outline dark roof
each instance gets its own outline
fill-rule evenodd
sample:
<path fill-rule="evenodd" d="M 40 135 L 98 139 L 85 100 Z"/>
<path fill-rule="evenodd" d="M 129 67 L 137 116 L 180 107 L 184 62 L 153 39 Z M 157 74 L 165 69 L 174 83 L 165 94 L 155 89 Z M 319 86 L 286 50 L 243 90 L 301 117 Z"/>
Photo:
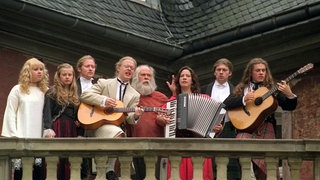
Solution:
<path fill-rule="evenodd" d="M 151 8 L 135 1 L 125 0 L 93 0 L 89 1 L 85 0 L 21 0 L 23 1 L 50 10 L 58 12 L 67 16 L 75 17 L 88 22 L 104 27 L 131 34 L 143 38 L 177 47 L 183 46 L 184 54 L 177 54 L 177 57 L 186 55 L 193 53 L 231 41 L 261 33 L 269 30 L 278 28 L 289 23 L 301 20 L 312 14 L 296 14 L 296 20 L 289 20 L 283 19 L 283 22 L 271 22 L 273 18 L 297 9 L 319 2 L 319 0 L 300 1 L 272 0 L 267 1 L 263 0 L 248 1 L 230 0 L 161 0 L 158 9 Z M 268 28 L 264 23 L 259 26 L 251 26 L 266 19 L 270 19 Z M 251 25 L 246 29 L 241 27 Z M 233 32 L 226 35 L 225 33 L 232 31 Z"/>
<path fill-rule="evenodd" d="M 209 36 L 235 28 L 245 24 L 251 23 L 290 10 L 290 9 L 302 7 L 317 1 L 304 1 L 296 2 L 298 1 L 258 0 L 253 1 L 233 0 L 196 0 L 192 1 L 186 0 L 161 0 L 161 6 L 167 20 L 172 33 L 177 40 L 182 43 Z"/>
<path fill-rule="evenodd" d="M 179 44 L 184 47 L 184 55 L 193 53 L 229 42 L 262 33 L 273 29 L 277 29 L 289 24 L 290 24 L 319 15 L 317 14 L 310 14 L 305 8 L 309 5 L 319 3 L 319 0 L 302 1 L 272 0 L 257 0 L 253 1 L 235 0 L 161 0 L 161 8 L 168 23 L 168 26 L 176 41 Z M 295 12 L 301 8 L 304 13 L 289 14 Z M 277 18 L 281 16 L 282 20 Z M 267 24 L 263 21 L 268 21 Z"/>
<path fill-rule="evenodd" d="M 225 57 L 231 60 L 235 67 L 232 80 L 236 82 L 241 77 L 243 67 L 253 57 L 261 57 L 267 60 L 275 73 L 292 70 L 304 64 L 300 59 L 311 62 L 320 62 L 317 56 L 320 46 L 319 34 L 320 30 L 320 0 L 310 0 L 306 1 L 298 0 L 256 0 L 252 1 L 234 0 L 150 0 L 154 2 L 159 2 L 159 6 L 155 9 L 134 0 L 11 0 L 0 1 L 0 36 L 2 45 L 27 53 L 45 57 L 56 62 L 66 61 L 74 64 L 77 59 L 85 54 L 90 54 L 95 57 L 99 66 L 97 73 L 112 77 L 114 64 L 121 56 L 128 55 L 135 57 L 139 64 L 148 64 L 154 67 L 157 72 L 157 81 L 161 90 L 166 88 L 164 81 L 168 80 L 171 74 L 184 65 L 190 66 L 197 72 L 201 84 L 206 84 L 212 80 L 212 65 L 216 59 Z"/>
<path fill-rule="evenodd" d="M 148 39 L 150 39 L 164 43 L 169 43 L 167 39 L 170 39 L 170 34 L 167 30 L 161 18 L 160 12 L 147 6 L 137 3 L 131 1 L 117 0 L 109 0 L 105 1 L 97 0 L 44 0 L 21 0 L 27 3 L 44 8 L 49 10 L 58 12 L 67 16 L 75 17 L 100 26 L 114 29 L 118 31 L 122 31 L 128 33 Z"/>

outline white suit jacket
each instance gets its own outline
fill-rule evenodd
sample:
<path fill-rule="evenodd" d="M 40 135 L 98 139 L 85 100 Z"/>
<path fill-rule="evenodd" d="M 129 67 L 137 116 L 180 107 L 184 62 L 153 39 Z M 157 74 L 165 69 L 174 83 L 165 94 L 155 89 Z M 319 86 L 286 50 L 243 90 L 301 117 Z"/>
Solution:
<path fill-rule="evenodd" d="M 116 99 L 116 95 L 118 86 L 118 82 L 116 77 L 111 79 L 99 79 L 96 84 L 95 84 L 90 88 L 83 92 L 81 96 L 81 101 L 82 101 L 88 104 L 101 106 L 102 102 L 103 101 L 105 97 Z M 125 107 L 129 108 L 133 108 L 137 106 L 139 102 L 140 94 L 129 84 L 128 83 L 125 93 L 123 101 L 122 101 Z M 127 114 L 129 115 L 126 118 L 127 123 L 132 124 L 138 123 L 134 120 L 134 113 L 132 112 Z"/>

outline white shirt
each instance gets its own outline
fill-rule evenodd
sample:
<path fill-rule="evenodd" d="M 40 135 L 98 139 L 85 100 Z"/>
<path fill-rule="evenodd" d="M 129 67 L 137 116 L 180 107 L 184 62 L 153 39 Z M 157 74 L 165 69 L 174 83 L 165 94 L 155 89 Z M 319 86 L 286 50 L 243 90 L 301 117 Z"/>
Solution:
<path fill-rule="evenodd" d="M 230 92 L 230 87 L 227 81 L 223 84 L 218 83 L 220 82 L 215 81 L 212 88 L 211 94 L 211 98 L 216 101 L 221 103 L 229 96 Z M 220 112 L 220 114 L 225 114 L 226 112 L 226 110 L 222 108 Z M 227 118 L 225 118 L 225 122 L 230 120 Z"/>
<path fill-rule="evenodd" d="M 44 102 L 44 93 L 37 87 L 32 87 L 34 86 L 29 87 L 30 94 L 25 94 L 20 91 L 20 85 L 15 85 L 11 90 L 8 96 L 7 103 L 4 115 L 2 132 L 2 136 L 8 137 L 31 138 L 41 138 L 42 130 L 42 118 Z"/>
<path fill-rule="evenodd" d="M 89 88 L 92 87 L 93 84 L 92 83 L 93 78 L 89 79 L 89 80 L 85 78 L 81 77 L 80 76 L 81 91 L 82 92 L 83 92 Z"/>
<path fill-rule="evenodd" d="M 223 83 L 225 84 L 219 84 L 216 80 L 213 85 L 213 87 L 211 93 L 211 98 L 218 102 L 222 102 L 229 96 L 230 92 L 230 88 L 228 82 Z"/>

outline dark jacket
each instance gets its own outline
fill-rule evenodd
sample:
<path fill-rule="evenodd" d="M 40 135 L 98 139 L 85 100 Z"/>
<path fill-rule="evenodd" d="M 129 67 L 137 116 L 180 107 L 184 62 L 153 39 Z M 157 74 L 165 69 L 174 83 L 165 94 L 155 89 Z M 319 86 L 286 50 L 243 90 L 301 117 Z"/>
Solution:
<path fill-rule="evenodd" d="M 82 92 L 82 88 L 80 80 L 80 77 L 78 77 L 76 81 L 78 90 L 78 95 L 80 100 L 82 99 L 80 99 Z M 80 127 L 77 127 L 77 132 L 78 136 L 84 136 L 85 132 L 84 128 L 82 126 L 78 126 Z M 98 78 L 94 78 L 92 81 L 92 84 L 95 84 L 97 82 Z"/>
<path fill-rule="evenodd" d="M 60 105 L 56 102 L 55 97 L 50 97 L 49 98 L 48 93 L 52 91 L 52 89 L 50 89 L 46 92 L 45 97 L 45 99 L 43 111 L 43 125 L 44 129 L 52 129 L 52 125 L 54 121 L 58 118 L 65 118 L 72 119 L 75 121 L 77 121 L 77 107 L 73 105 L 66 106 Z"/>
<path fill-rule="evenodd" d="M 220 138 L 235 138 L 237 133 L 235 128 L 232 124 L 231 122 L 227 122 L 226 124 L 225 122 L 223 129 L 220 133 L 215 135 L 215 137 Z M 213 87 L 215 81 L 207 85 L 205 89 L 203 89 L 203 93 L 208 95 L 211 96 L 211 94 Z M 230 94 L 231 94 L 234 88 L 234 85 L 230 82 L 228 80 L 228 82 L 230 89 Z"/>

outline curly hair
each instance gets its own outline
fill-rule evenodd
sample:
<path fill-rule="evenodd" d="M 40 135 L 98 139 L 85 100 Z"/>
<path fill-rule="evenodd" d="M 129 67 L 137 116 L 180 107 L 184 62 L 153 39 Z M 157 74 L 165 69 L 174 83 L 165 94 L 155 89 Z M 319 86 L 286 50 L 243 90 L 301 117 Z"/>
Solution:
<path fill-rule="evenodd" d="M 178 78 L 175 78 L 176 94 L 180 94 L 181 92 L 181 87 L 179 83 L 180 76 L 183 70 L 187 70 L 190 71 L 192 80 L 191 88 L 191 92 L 194 93 L 200 93 L 201 89 L 200 91 L 200 84 L 198 78 L 198 77 L 195 73 L 193 69 L 188 66 L 185 66 L 181 68 L 178 72 L 177 76 L 176 77 Z"/>
<path fill-rule="evenodd" d="M 20 85 L 20 89 L 22 93 L 29 94 L 29 88 L 31 84 L 32 75 L 31 73 L 32 69 L 36 67 L 40 67 L 43 71 L 43 78 L 37 83 L 37 87 L 44 93 L 47 91 L 49 82 L 49 75 L 44 63 L 39 60 L 35 58 L 30 58 L 32 59 L 28 59 L 24 64 L 20 72 L 19 77 L 18 84 Z"/>
<path fill-rule="evenodd" d="M 272 75 L 269 67 L 267 61 L 261 58 L 252 58 L 247 65 L 243 75 L 241 81 L 235 88 L 233 94 L 238 95 L 242 95 L 244 88 L 247 87 L 252 80 L 252 74 L 254 66 L 254 65 L 258 64 L 262 64 L 265 65 L 266 69 L 266 76 L 263 82 L 262 83 L 266 88 L 270 89 L 274 87 L 274 83 Z"/>
<path fill-rule="evenodd" d="M 56 99 L 57 103 L 61 105 L 68 105 L 70 104 L 79 105 L 80 103 L 77 91 L 77 86 L 75 77 L 75 73 L 74 69 L 71 65 L 67 63 L 62 63 L 64 64 L 60 64 L 57 68 L 57 70 L 54 76 L 54 84 L 51 91 L 48 92 L 48 96 Z M 60 76 L 63 69 L 71 69 L 73 73 L 73 78 L 72 83 L 68 86 L 67 86 L 61 81 Z"/>

